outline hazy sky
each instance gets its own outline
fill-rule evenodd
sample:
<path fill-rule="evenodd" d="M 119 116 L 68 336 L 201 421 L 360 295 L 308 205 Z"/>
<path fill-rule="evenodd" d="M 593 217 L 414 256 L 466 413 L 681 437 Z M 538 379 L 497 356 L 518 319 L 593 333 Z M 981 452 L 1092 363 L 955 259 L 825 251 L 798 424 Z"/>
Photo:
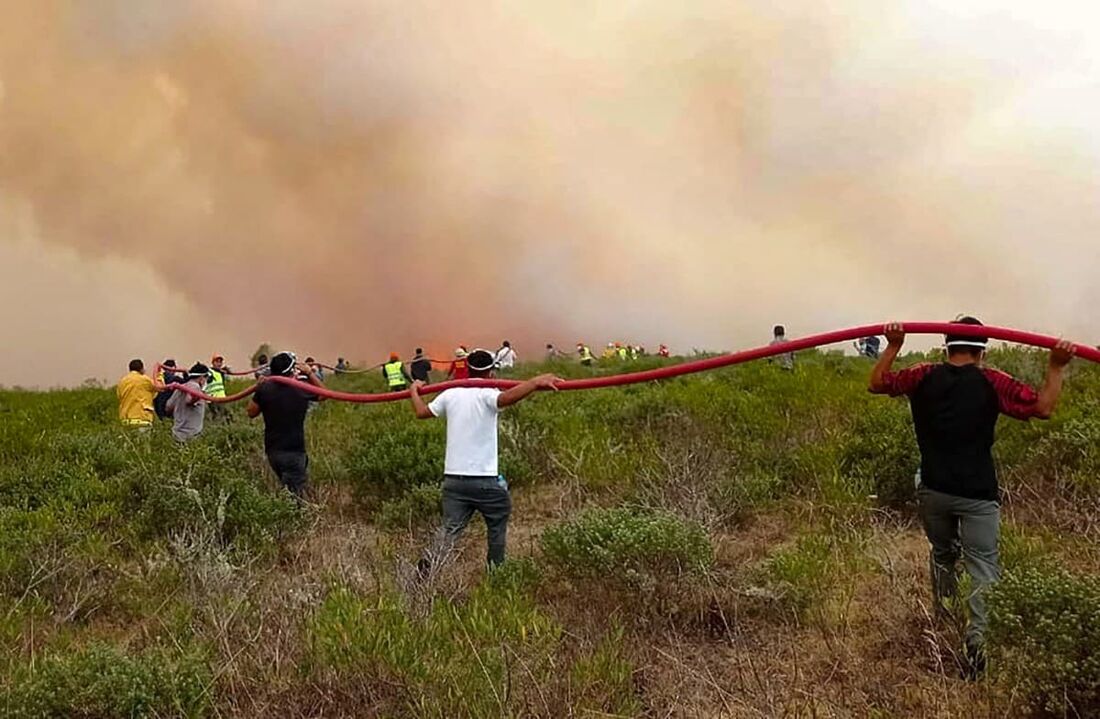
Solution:
<path fill-rule="evenodd" d="M 218 350 L 240 366 L 261 340 L 324 357 L 372 358 L 424 344 L 441 353 L 458 342 L 492 345 L 507 336 L 528 356 L 544 344 L 618 339 L 725 350 L 759 344 L 780 321 L 795 335 L 891 318 L 946 319 L 964 310 L 996 323 L 1068 335 L 1094 344 L 1100 337 L 1100 11 L 1087 2 L 844 0 L 829 3 L 761 0 L 492 1 L 340 0 L 0 0 L 0 384 L 58 384 L 119 375 L 131 356 L 192 361 Z"/>

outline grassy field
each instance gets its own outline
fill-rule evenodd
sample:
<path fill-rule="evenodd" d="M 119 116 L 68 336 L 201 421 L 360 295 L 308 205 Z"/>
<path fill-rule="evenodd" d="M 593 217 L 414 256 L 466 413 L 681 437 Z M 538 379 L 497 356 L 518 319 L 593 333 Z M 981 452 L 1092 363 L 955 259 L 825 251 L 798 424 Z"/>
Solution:
<path fill-rule="evenodd" d="M 444 425 L 414 420 L 408 406 L 320 405 L 308 420 L 315 503 L 301 511 L 277 487 L 262 454 L 262 428 L 235 406 L 229 423 L 210 423 L 202 439 L 178 448 L 163 425 L 147 436 L 129 434 L 116 425 L 113 389 L 0 393 L 0 717 L 351 717 L 927 717 L 1098 716 L 1100 701 L 1100 370 L 1078 363 L 1072 368 L 1062 408 L 1051 423 L 1000 423 L 998 453 L 1005 496 L 1002 556 L 1008 574 L 995 594 L 990 673 L 978 683 L 961 679 L 959 623 L 934 621 L 927 591 L 927 548 L 911 505 L 917 456 L 906 404 L 866 393 L 867 360 L 807 352 L 792 374 L 764 362 L 658 384 L 538 397 L 508 411 L 502 425 L 502 467 L 515 492 L 508 564 L 487 577 L 483 533 L 475 521 L 458 557 L 426 582 L 415 581 L 414 562 L 437 520 Z M 1038 382 L 1045 357 L 1026 351 L 998 351 L 991 363 Z M 330 385 L 351 390 L 380 389 L 380 376 L 337 377 Z M 573 377 L 588 371 L 564 364 L 549 369 Z"/>

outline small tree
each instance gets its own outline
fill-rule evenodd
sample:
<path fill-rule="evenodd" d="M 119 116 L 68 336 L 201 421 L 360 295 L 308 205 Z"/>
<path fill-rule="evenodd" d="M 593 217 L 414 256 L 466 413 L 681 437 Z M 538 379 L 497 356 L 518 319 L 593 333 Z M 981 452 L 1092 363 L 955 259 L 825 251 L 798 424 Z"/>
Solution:
<path fill-rule="evenodd" d="M 260 364 L 259 359 L 262 355 L 270 359 L 274 352 L 270 345 L 266 342 L 261 344 L 253 354 L 250 361 L 253 368 Z"/>

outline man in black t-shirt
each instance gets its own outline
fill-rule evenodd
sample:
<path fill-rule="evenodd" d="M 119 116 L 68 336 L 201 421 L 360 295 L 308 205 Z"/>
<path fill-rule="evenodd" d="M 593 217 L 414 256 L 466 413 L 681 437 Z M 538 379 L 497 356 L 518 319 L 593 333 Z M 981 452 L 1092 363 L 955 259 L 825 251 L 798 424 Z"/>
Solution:
<path fill-rule="evenodd" d="M 247 409 L 248 416 L 252 418 L 263 415 L 265 426 L 265 449 L 270 465 L 282 484 L 299 499 L 303 499 L 308 483 L 308 456 L 306 450 L 304 424 L 311 401 L 320 398 L 300 388 L 265 378 L 260 381 Z M 298 362 L 291 352 L 282 352 L 272 358 L 270 364 L 270 376 L 293 378 L 297 372 L 302 374 L 311 385 L 324 387 L 311 366 Z"/>
<path fill-rule="evenodd" d="M 947 361 L 939 364 L 922 364 L 892 373 L 891 368 L 904 343 L 905 334 L 900 323 L 884 327 L 888 346 L 873 369 L 870 381 L 871 393 L 909 397 L 921 458 L 921 482 L 918 492 L 920 518 L 931 546 L 930 569 L 937 612 L 946 613 L 945 601 L 955 597 L 957 586 L 956 564 L 961 556 L 975 588 L 968 598 L 970 612 L 965 647 L 974 672 L 984 669 L 983 635 L 988 622 L 983 594 L 1000 576 L 998 549 L 999 521 L 999 490 L 992 452 L 996 424 L 1001 413 L 1026 422 L 1029 418 L 1049 419 L 1061 393 L 1064 367 L 1071 361 L 1075 346 L 1063 341 L 1052 349 L 1045 383 L 1039 392 L 1007 374 L 982 365 L 988 339 L 964 334 L 946 336 Z M 956 323 L 980 327 L 981 323 L 970 316 L 957 319 Z"/>
<path fill-rule="evenodd" d="M 424 356 L 424 352 L 422 348 L 416 348 L 415 354 L 410 365 L 410 373 L 413 381 L 420 381 L 426 383 L 430 382 L 430 373 L 432 366 L 431 361 Z"/>

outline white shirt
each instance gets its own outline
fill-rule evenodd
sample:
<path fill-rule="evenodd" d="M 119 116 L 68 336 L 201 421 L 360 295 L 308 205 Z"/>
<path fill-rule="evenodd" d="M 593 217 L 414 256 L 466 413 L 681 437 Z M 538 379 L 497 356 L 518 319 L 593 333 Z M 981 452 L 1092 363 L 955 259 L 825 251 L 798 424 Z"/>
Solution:
<path fill-rule="evenodd" d="M 510 347 L 504 347 L 496 354 L 496 360 L 500 368 L 510 368 L 514 367 L 517 358 L 515 351 Z"/>
<path fill-rule="evenodd" d="M 499 413 L 497 402 L 501 390 L 487 388 L 454 388 L 442 392 L 427 406 L 434 416 L 447 418 L 447 432 L 445 474 L 463 476 L 498 477 L 498 427 L 497 420 Z"/>

